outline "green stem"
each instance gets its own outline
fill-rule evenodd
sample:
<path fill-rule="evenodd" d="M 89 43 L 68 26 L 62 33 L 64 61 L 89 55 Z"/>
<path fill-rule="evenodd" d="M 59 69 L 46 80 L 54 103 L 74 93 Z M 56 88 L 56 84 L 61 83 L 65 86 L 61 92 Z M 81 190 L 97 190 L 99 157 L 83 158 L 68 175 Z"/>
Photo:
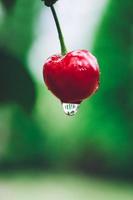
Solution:
<path fill-rule="evenodd" d="M 61 50 L 61 54 L 64 55 L 67 53 L 66 47 L 65 44 L 64 39 L 60 26 L 56 12 L 53 5 L 52 4 L 51 9 L 52 13 L 54 18 L 58 33 L 60 42 Z"/>

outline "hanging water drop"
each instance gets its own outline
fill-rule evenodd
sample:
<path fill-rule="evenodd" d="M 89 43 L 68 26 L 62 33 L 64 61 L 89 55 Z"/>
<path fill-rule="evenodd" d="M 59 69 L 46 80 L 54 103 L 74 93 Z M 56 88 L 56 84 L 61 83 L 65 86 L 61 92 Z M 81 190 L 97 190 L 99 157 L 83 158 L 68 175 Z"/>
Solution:
<path fill-rule="evenodd" d="M 67 103 L 63 103 L 62 105 L 63 107 L 64 113 L 69 116 L 72 116 L 76 114 L 78 110 L 80 104 Z"/>

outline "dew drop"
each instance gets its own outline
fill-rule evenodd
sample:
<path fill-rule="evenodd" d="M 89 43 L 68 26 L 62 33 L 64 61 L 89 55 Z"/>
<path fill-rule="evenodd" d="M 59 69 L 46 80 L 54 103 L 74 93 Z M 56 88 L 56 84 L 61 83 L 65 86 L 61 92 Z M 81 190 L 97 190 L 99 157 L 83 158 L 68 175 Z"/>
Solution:
<path fill-rule="evenodd" d="M 69 116 L 74 116 L 77 112 L 80 104 L 66 103 L 62 103 L 63 109 L 65 114 Z"/>

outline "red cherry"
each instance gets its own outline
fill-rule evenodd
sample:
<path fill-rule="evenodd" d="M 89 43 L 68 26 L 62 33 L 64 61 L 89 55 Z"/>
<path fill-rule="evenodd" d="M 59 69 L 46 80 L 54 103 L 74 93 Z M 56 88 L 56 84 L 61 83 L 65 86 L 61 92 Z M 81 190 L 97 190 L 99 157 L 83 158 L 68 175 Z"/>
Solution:
<path fill-rule="evenodd" d="M 61 102 L 68 103 L 73 103 L 78 104 L 82 101 L 87 98 L 91 95 L 96 92 L 96 91 L 99 87 L 99 67 L 96 59 L 91 53 L 86 50 L 76 50 L 78 51 L 74 51 L 70 52 L 64 56 L 59 55 L 55 55 L 49 58 L 46 62 L 43 67 L 43 72 L 44 80 L 48 88 L 55 96 L 61 100 Z"/>

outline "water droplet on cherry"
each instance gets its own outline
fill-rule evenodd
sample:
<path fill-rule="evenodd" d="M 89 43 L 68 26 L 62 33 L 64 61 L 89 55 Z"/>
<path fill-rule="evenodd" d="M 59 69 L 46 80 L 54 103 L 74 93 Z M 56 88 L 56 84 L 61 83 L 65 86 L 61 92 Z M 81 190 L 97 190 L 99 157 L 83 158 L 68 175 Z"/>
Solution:
<path fill-rule="evenodd" d="M 81 104 L 69 103 L 62 103 L 63 109 L 65 114 L 69 116 L 74 116 L 77 112 L 80 105 Z"/>

